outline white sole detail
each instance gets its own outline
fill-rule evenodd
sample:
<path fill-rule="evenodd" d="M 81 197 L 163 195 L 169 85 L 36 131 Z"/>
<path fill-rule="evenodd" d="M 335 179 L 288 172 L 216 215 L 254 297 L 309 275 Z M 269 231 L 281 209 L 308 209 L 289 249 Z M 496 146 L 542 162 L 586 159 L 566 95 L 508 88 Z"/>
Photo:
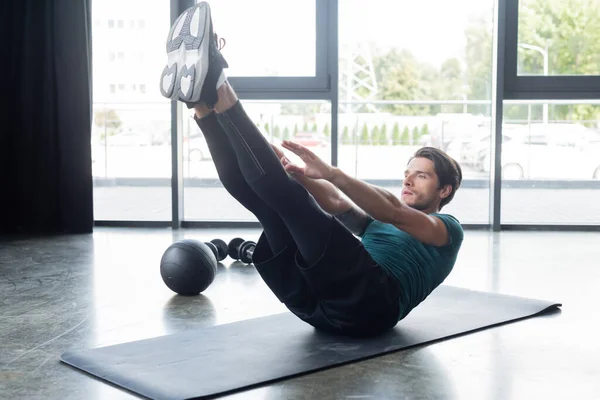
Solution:
<path fill-rule="evenodd" d="M 208 70 L 210 38 L 209 38 L 211 17 L 210 8 L 207 2 L 201 2 L 185 11 L 180 15 L 173 25 L 169 34 L 167 42 L 167 63 L 161 75 L 161 94 L 165 97 L 186 102 L 195 102 L 199 101 L 202 88 Z"/>

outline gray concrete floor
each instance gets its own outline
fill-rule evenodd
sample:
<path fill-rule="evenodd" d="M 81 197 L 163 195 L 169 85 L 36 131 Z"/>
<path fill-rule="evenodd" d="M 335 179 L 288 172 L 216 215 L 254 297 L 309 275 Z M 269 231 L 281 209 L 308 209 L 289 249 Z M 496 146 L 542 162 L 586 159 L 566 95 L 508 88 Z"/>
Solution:
<path fill-rule="evenodd" d="M 60 354 L 67 350 L 105 346 L 287 311 L 269 291 L 252 267 L 225 260 L 214 282 L 202 296 L 187 299 L 176 296 L 163 284 L 159 272 L 159 258 L 170 243 L 183 237 L 207 240 L 218 237 L 228 240 L 235 236 L 257 240 L 258 230 L 194 230 L 97 228 L 93 234 L 32 238 L 0 238 L 0 399 L 130 399 L 133 395 L 88 376 L 59 362 Z M 455 269 L 444 284 L 473 289 L 562 302 L 562 311 L 345 366 L 296 378 L 226 397 L 230 399 L 570 399 L 600 399 L 600 320 L 597 306 L 600 301 L 600 233 L 506 232 L 498 234 L 467 230 L 464 246 Z"/>

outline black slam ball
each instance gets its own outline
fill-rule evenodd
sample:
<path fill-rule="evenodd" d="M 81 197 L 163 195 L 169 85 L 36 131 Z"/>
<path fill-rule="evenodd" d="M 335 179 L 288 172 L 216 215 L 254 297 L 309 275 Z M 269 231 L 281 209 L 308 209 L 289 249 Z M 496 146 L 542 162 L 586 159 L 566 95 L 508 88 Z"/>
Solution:
<path fill-rule="evenodd" d="M 160 270 L 162 278 L 166 285 L 173 291 L 181 295 L 190 296 L 197 295 L 205 290 L 214 280 L 217 269 L 217 261 L 215 255 L 207 245 L 195 240 L 188 239 L 177 241 L 167 248 L 161 259 Z"/>

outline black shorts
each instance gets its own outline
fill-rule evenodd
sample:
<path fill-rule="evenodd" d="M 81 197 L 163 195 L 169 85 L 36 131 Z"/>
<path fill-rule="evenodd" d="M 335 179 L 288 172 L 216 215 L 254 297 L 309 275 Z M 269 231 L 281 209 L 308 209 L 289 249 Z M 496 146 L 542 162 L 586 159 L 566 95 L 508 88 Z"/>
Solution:
<path fill-rule="evenodd" d="M 328 243 L 324 253 L 318 262 L 312 265 L 307 265 L 299 252 L 296 244 L 292 243 L 278 254 L 272 254 L 264 233 L 259 238 L 253 256 L 254 265 L 264 281 L 282 303 L 292 312 L 305 322 L 320 330 L 336 334 L 357 336 L 374 335 L 392 328 L 398 323 L 401 312 L 399 281 L 374 261 L 359 239 L 337 220 L 333 218 Z"/>

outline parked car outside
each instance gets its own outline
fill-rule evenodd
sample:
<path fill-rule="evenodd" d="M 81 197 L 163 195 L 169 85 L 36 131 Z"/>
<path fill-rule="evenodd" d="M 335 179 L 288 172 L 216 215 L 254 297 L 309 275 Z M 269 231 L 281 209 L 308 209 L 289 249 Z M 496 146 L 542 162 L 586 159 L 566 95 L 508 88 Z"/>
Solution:
<path fill-rule="evenodd" d="M 329 139 L 322 134 L 306 132 L 300 132 L 293 136 L 290 140 L 306 147 L 327 147 L 330 143 Z"/>
<path fill-rule="evenodd" d="M 501 159 L 503 179 L 512 180 L 527 179 L 564 180 L 579 180 L 600 179 L 600 140 L 598 140 L 597 133 L 578 124 L 536 124 L 529 126 L 524 126 L 520 132 L 516 133 L 521 139 L 508 142 L 502 145 Z M 488 149 L 480 165 L 481 170 L 489 173 L 490 165 L 490 153 Z"/>

